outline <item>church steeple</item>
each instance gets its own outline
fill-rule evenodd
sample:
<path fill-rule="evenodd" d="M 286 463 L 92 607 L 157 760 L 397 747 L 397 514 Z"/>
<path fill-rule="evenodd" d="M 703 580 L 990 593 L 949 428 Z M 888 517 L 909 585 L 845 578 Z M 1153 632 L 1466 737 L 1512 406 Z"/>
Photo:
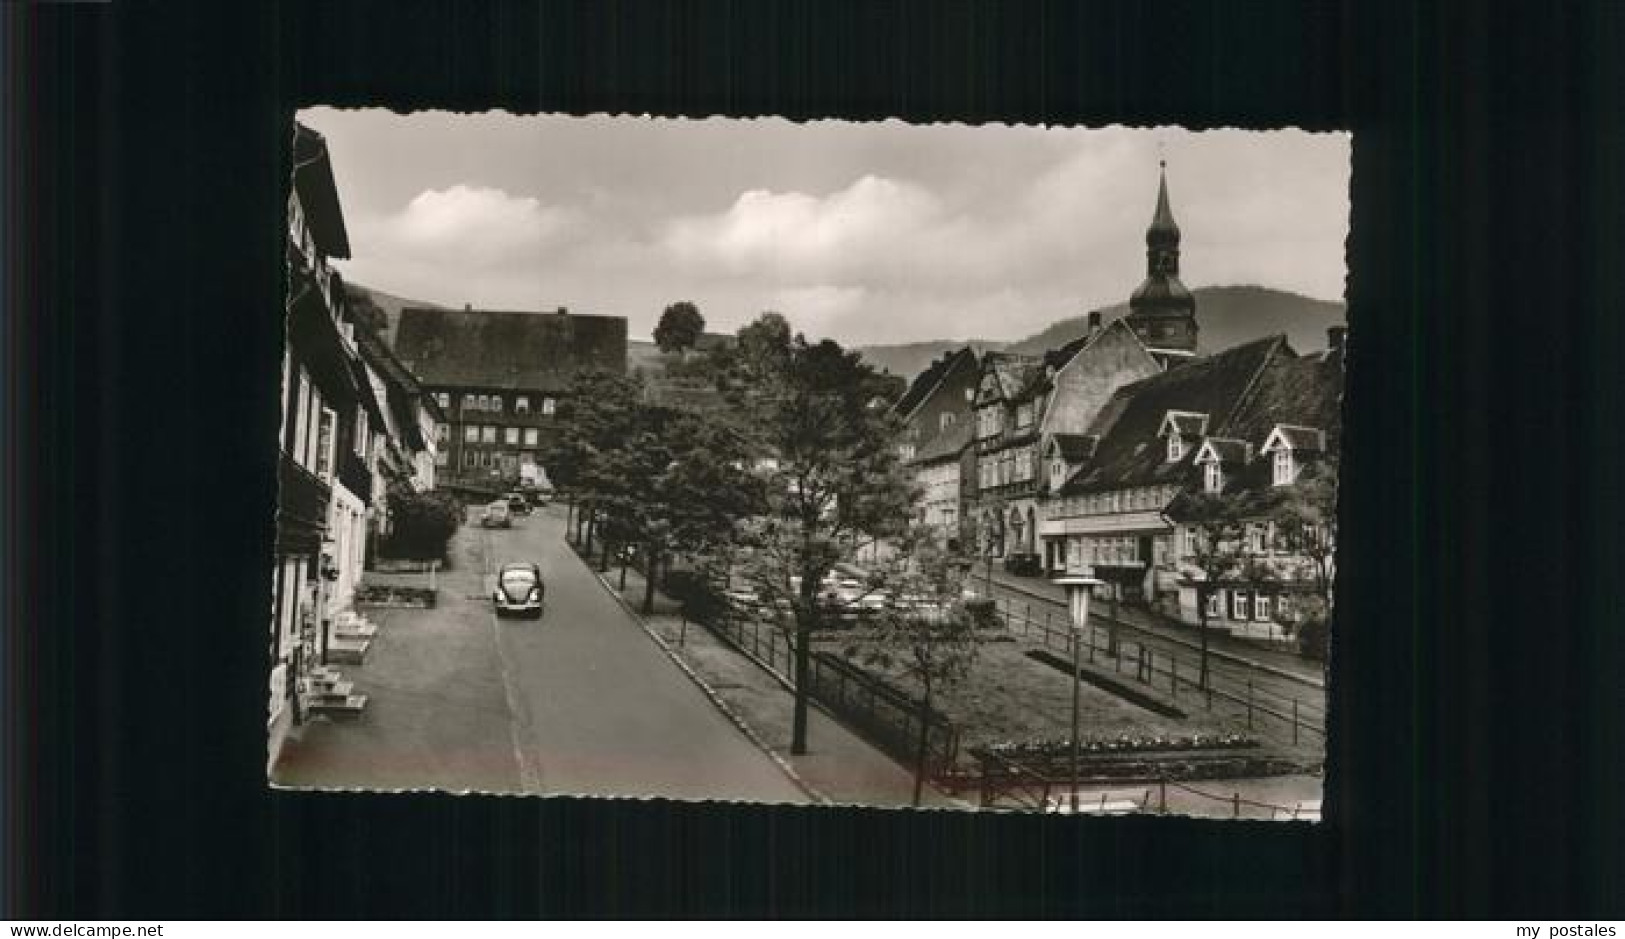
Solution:
<path fill-rule="evenodd" d="M 1159 186 L 1153 219 L 1146 232 L 1147 258 L 1147 277 L 1130 297 L 1131 313 L 1124 319 L 1148 348 L 1165 364 L 1190 358 L 1196 351 L 1198 328 L 1195 317 L 1195 298 L 1179 279 L 1179 263 L 1181 232 L 1174 218 L 1168 193 L 1165 161 L 1160 161 Z"/>

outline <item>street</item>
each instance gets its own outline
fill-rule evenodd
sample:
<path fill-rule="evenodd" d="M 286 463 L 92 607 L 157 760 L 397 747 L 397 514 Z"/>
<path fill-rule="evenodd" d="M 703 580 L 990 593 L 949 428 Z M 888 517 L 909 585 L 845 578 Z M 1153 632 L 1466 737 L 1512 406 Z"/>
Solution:
<path fill-rule="evenodd" d="M 438 577 L 438 607 L 431 610 L 378 610 L 368 615 L 383 627 L 364 665 L 343 670 L 370 702 L 357 721 L 307 723 L 287 743 L 273 777 L 276 784 L 294 786 L 636 796 L 805 803 L 808 798 L 775 763 L 741 733 L 643 631 L 563 541 L 563 508 L 550 507 L 516 519 L 512 529 L 481 529 L 474 511 L 451 545 L 452 568 Z M 490 577 L 502 563 L 535 560 L 547 582 L 545 615 L 539 620 L 495 618 L 489 597 Z"/>

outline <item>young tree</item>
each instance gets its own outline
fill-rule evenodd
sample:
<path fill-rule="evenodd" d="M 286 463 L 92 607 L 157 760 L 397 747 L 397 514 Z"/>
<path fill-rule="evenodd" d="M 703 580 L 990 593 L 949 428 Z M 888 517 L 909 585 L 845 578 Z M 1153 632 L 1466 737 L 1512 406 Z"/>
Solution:
<path fill-rule="evenodd" d="M 921 690 L 913 805 L 919 805 L 928 768 L 929 721 L 934 709 L 935 695 L 968 675 L 977 653 L 978 639 L 973 618 L 962 601 L 961 580 L 973 562 L 925 544 L 909 544 L 883 578 L 893 602 L 869 620 L 872 631 L 845 651 L 848 656 L 917 682 Z"/>
<path fill-rule="evenodd" d="M 1201 576 L 1192 580 L 1196 595 L 1200 643 L 1199 688 L 1209 688 L 1209 641 L 1208 604 L 1225 583 L 1251 574 L 1250 557 L 1246 542 L 1246 518 L 1235 497 L 1203 492 L 1185 492 L 1178 496 L 1168 511 L 1170 518 L 1194 532 L 1194 551 L 1185 558 Z"/>
<path fill-rule="evenodd" d="M 751 435 L 748 441 L 754 453 L 769 459 L 760 472 L 761 506 L 743 541 L 751 549 L 744 574 L 764 599 L 790 612 L 795 688 L 792 753 L 806 753 L 807 674 L 812 633 L 823 624 L 825 610 L 819 594 L 821 582 L 839 563 L 851 560 L 853 536 L 882 537 L 902 534 L 912 516 L 912 486 L 898 462 L 893 443 L 896 426 L 893 417 L 866 406 L 877 390 L 877 374 L 858 357 L 829 340 L 813 345 L 800 335 L 788 340 L 779 317 L 767 315 L 740 331 L 740 348 L 726 377 Z"/>
<path fill-rule="evenodd" d="M 576 525 L 584 527 L 586 534 L 585 550 L 590 556 L 594 529 L 605 500 L 619 491 L 619 475 L 623 470 L 616 462 L 636 428 L 635 421 L 643 394 L 640 381 L 606 372 L 581 372 L 573 379 L 569 392 L 560 403 L 558 414 L 560 427 L 546 459 L 550 480 L 570 493 L 572 500 L 580 502 Z"/>
<path fill-rule="evenodd" d="M 656 344 L 662 351 L 682 354 L 695 347 L 704 329 L 705 321 L 697 307 L 690 301 L 679 301 L 666 307 L 653 334 Z"/>
<path fill-rule="evenodd" d="M 1330 630 L 1333 619 L 1338 475 L 1336 461 L 1327 460 L 1307 468 L 1287 491 L 1272 515 L 1283 548 L 1303 559 L 1315 588 L 1314 601 L 1305 605 L 1299 635 L 1300 649 L 1325 661 Z"/>

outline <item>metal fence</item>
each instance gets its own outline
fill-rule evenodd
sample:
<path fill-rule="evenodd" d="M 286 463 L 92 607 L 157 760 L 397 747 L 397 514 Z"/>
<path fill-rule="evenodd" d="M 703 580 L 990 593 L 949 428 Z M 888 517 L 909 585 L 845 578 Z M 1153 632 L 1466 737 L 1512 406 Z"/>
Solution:
<path fill-rule="evenodd" d="M 1088 665 L 1130 675 L 1138 682 L 1158 690 L 1166 690 L 1176 706 L 1197 705 L 1210 712 L 1245 719 L 1248 729 L 1279 735 L 1298 745 L 1310 734 L 1325 738 L 1325 706 L 1323 693 L 1288 694 L 1253 677 L 1222 673 L 1210 656 L 1208 687 L 1200 687 L 1200 654 L 1172 652 L 1153 647 L 1134 637 L 1132 625 L 1119 629 L 1114 646 L 1112 630 L 1102 628 L 1092 619 L 1084 633 L 1079 658 Z M 1033 616 L 1032 604 L 1024 604 L 1002 597 L 997 599 L 996 612 L 1012 634 L 1070 659 L 1075 633 L 1065 615 L 1046 610 L 1041 618 Z"/>
<path fill-rule="evenodd" d="M 925 721 L 927 771 L 934 777 L 953 767 L 958 758 L 959 736 L 957 728 L 939 712 L 924 713 L 922 705 L 906 693 L 839 656 L 828 652 L 814 652 L 809 658 L 808 695 L 899 760 L 912 765 L 917 758 L 921 721 Z M 722 615 L 703 625 L 774 674 L 787 685 L 793 686 L 794 656 L 792 644 L 781 628 L 754 618 L 737 615 Z"/>

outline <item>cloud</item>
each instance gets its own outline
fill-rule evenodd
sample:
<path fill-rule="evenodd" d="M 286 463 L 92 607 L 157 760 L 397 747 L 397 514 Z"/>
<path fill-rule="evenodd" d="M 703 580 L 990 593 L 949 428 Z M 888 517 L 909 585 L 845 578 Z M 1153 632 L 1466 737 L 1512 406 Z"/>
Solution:
<path fill-rule="evenodd" d="M 499 189 L 458 184 L 446 189 L 423 190 L 396 213 L 362 223 L 363 240 L 368 255 L 393 257 L 408 262 L 438 262 L 452 270 L 482 269 L 535 259 L 539 252 L 560 241 L 577 220 L 569 209 L 545 206 L 535 197 L 516 196 Z"/>
<path fill-rule="evenodd" d="M 865 174 L 846 188 L 821 197 L 797 191 L 777 192 L 759 189 L 742 192 L 728 209 L 718 214 L 679 217 L 665 224 L 660 241 L 677 263 L 694 268 L 792 278 L 806 282 L 837 281 L 872 275 L 876 253 L 890 258 L 930 235 L 934 229 L 946 222 L 941 201 L 928 190 L 913 183 Z"/>

